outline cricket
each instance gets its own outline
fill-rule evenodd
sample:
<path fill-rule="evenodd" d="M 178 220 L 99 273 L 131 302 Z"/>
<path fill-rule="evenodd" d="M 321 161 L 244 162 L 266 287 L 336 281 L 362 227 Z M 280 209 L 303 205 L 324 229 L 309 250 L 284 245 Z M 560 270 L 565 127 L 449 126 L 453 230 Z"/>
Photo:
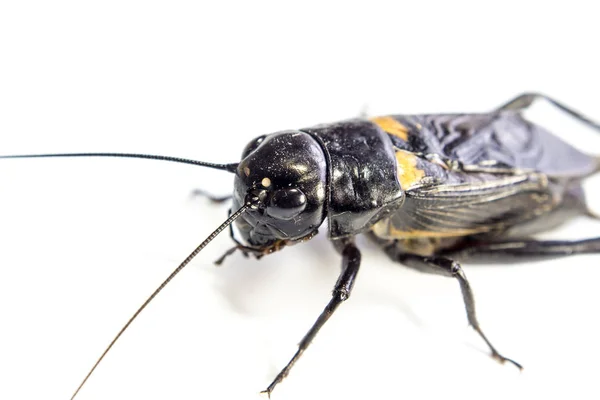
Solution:
<path fill-rule="evenodd" d="M 133 313 L 113 338 L 107 338 L 107 346 L 88 367 L 82 366 L 81 382 L 73 391 L 71 399 L 76 399 L 118 341 L 136 319 L 172 280 L 219 235 L 229 235 L 232 245 L 215 263 L 225 266 L 234 254 L 261 259 L 290 246 L 307 245 L 319 232 L 327 236 L 339 258 L 339 277 L 332 284 L 331 298 L 323 299 L 323 309 L 306 331 L 297 333 L 301 339 L 289 360 L 263 389 L 265 395 L 276 398 L 275 389 L 287 379 L 294 379 L 294 367 L 343 303 L 351 299 L 354 286 L 360 284 L 360 271 L 368 263 L 355 239 L 359 235 L 365 235 L 393 262 L 422 272 L 452 278 L 459 287 L 468 322 L 496 362 L 520 370 L 519 354 L 506 354 L 480 323 L 475 303 L 477 288 L 471 285 L 461 263 L 471 261 L 525 263 L 534 260 L 600 252 L 600 236 L 585 239 L 541 240 L 532 236 L 553 229 L 576 217 L 598 218 L 588 207 L 582 183 L 600 170 L 600 154 L 583 152 L 568 143 L 568 135 L 529 121 L 523 114 L 535 101 L 545 101 L 593 130 L 600 131 L 600 124 L 553 98 L 537 93 L 524 93 L 492 110 L 484 113 L 395 115 L 356 118 L 259 136 L 246 145 L 240 159 L 203 161 L 162 155 L 99 152 L 1 155 L 2 162 L 18 164 L 17 159 L 92 158 L 128 158 L 177 163 L 216 170 L 235 176 L 232 196 L 220 197 L 203 188 L 195 193 L 221 204 L 228 204 L 229 212 L 211 234 L 186 256 Z"/>

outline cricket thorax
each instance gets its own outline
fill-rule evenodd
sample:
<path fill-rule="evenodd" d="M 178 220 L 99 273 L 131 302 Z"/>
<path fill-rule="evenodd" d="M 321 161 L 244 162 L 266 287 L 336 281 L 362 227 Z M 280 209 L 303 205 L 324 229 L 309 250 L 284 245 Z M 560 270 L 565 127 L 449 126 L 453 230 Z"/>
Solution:
<path fill-rule="evenodd" d="M 337 123 L 318 126 L 301 130 L 312 135 L 320 141 L 327 155 L 329 164 L 329 184 L 330 193 L 327 211 L 331 238 L 340 238 L 357 234 L 368 230 L 373 223 L 393 213 L 403 202 L 403 191 L 396 172 L 396 160 L 394 148 L 386 133 L 370 121 L 359 119 L 353 119 Z"/>

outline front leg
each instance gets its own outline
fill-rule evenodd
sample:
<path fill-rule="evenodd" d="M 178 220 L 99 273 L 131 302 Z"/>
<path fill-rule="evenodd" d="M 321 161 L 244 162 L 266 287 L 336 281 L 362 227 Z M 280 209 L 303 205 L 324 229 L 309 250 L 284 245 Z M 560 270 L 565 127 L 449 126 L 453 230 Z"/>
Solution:
<path fill-rule="evenodd" d="M 289 362 L 280 372 L 269 386 L 261 393 L 266 393 L 269 397 L 274 388 L 286 377 L 293 366 L 310 344 L 319 331 L 341 303 L 349 298 L 359 269 L 361 259 L 361 255 L 353 239 L 346 239 L 335 242 L 337 250 L 342 254 L 342 269 L 332 293 L 332 298 L 311 328 L 305 335 L 298 346 L 298 350 Z"/>
<path fill-rule="evenodd" d="M 400 254 L 388 251 L 388 254 L 404 264 L 417 269 L 421 271 L 456 278 L 460 286 L 464 302 L 469 323 L 485 342 L 491 351 L 491 356 L 498 361 L 503 363 L 508 361 L 520 369 L 522 369 L 521 365 L 513 360 L 502 356 L 491 343 L 482 330 L 477 319 L 474 298 L 472 290 L 464 272 L 460 265 L 455 261 L 449 258 L 441 257 L 426 257 L 414 255 Z"/>

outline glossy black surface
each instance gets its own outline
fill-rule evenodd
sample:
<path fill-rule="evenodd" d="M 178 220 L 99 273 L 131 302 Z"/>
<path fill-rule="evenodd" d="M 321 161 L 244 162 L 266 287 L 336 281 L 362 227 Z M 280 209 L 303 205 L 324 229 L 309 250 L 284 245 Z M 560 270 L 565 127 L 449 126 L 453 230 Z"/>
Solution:
<path fill-rule="evenodd" d="M 297 216 L 305 210 L 307 203 L 307 197 L 299 188 L 283 188 L 275 191 L 271 197 L 269 204 L 267 206 L 267 214 L 277 219 L 284 220 L 289 220 Z"/>
<path fill-rule="evenodd" d="M 360 233 L 368 229 L 374 222 L 391 214 L 401 205 L 403 194 L 398 180 L 394 149 L 388 135 L 371 122 L 366 120 L 356 119 L 309 128 L 303 130 L 319 137 L 323 143 L 330 157 L 330 189 L 331 193 L 328 213 L 330 237 L 335 239 Z"/>
<path fill-rule="evenodd" d="M 258 138 L 249 144 L 244 151 L 245 156 L 238 166 L 235 179 L 235 190 L 233 198 L 233 209 L 239 208 L 243 203 L 247 192 L 252 189 L 259 190 L 262 197 L 261 205 L 258 209 L 249 211 L 235 222 L 244 241 L 255 248 L 267 247 L 279 240 L 294 241 L 311 234 L 321 225 L 326 215 L 325 209 L 327 166 L 325 156 L 320 145 L 309 134 L 298 131 L 284 131 Z"/>
<path fill-rule="evenodd" d="M 384 132 L 369 121 L 356 119 L 295 131 L 287 131 L 259 137 L 246 146 L 243 159 L 236 170 L 234 201 L 233 208 L 241 207 L 245 194 L 252 188 L 265 188 L 263 207 L 250 212 L 235 222 L 244 241 L 254 247 L 267 247 L 279 240 L 295 241 L 315 231 L 327 215 L 330 236 L 335 239 L 356 234 L 367 230 L 375 222 L 390 215 L 401 205 L 403 194 L 397 177 L 395 155 L 392 143 Z"/>

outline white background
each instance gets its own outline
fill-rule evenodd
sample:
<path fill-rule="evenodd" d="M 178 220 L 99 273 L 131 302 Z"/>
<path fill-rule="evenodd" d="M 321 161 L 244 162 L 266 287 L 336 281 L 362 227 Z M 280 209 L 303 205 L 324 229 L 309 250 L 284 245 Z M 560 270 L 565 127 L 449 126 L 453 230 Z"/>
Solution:
<path fill-rule="evenodd" d="M 260 2 L 20 2 L 3 2 L 0 8 L 0 153 L 109 151 L 165 154 L 217 162 L 236 162 L 245 143 L 259 134 L 353 117 L 366 106 L 370 114 L 486 111 L 529 89 L 545 92 L 600 120 L 598 40 L 600 31 L 595 3 L 571 1 L 556 7 L 548 2 L 305 2 L 267 4 Z M 67 399 L 120 326 L 174 267 L 225 218 L 227 208 L 188 196 L 197 187 L 218 194 L 231 193 L 232 175 L 190 166 L 139 160 L 94 159 L 0 160 L 0 399 Z M 584 256 L 512 266 L 465 266 L 475 292 L 481 324 L 500 351 L 524 364 L 524 371 L 492 361 L 483 342 L 468 328 L 457 282 L 413 272 L 389 261 L 374 247 L 362 239 L 363 263 L 352 298 L 336 313 L 289 376 L 273 393 L 273 399 L 381 398 L 388 399 L 598 398 L 600 256 Z M 226 235 L 219 236 L 155 301 L 132 326 L 81 392 L 79 399 L 255 399 L 295 351 L 295 346 L 328 301 L 340 264 L 323 230 L 315 240 L 255 262 L 234 254 L 221 269 L 210 263 L 231 245 Z M 560 135 L 594 153 L 600 153 L 600 140 L 588 129 L 541 105 L 532 116 Z M 598 235 L 600 224 L 582 219 L 571 223 L 553 237 L 570 238 Z M 600 211 L 599 179 L 587 182 L 591 205 Z"/>

